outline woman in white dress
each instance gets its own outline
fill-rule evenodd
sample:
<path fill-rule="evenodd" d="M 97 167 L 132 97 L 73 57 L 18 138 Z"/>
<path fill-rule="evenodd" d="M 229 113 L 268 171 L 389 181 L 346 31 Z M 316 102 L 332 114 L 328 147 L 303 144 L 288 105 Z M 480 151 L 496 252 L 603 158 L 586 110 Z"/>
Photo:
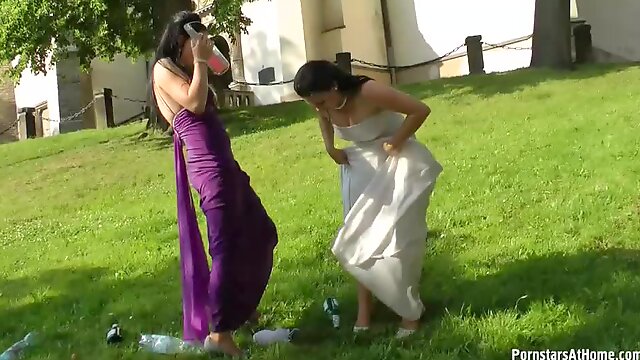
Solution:
<path fill-rule="evenodd" d="M 368 330 L 371 316 L 373 295 L 402 318 L 397 337 L 412 335 L 418 328 L 424 309 L 419 290 L 427 236 L 426 213 L 430 197 L 442 168 L 425 146 L 416 141 L 414 134 L 431 112 L 428 106 L 406 94 L 364 76 L 356 76 L 346 73 L 329 61 L 310 61 L 299 69 L 294 80 L 294 91 L 318 111 L 320 127 L 327 153 L 341 168 L 341 187 L 345 221 L 331 249 L 341 264 L 358 282 L 358 312 L 354 332 Z M 354 145 L 340 150 L 334 146 L 334 134 Z"/>

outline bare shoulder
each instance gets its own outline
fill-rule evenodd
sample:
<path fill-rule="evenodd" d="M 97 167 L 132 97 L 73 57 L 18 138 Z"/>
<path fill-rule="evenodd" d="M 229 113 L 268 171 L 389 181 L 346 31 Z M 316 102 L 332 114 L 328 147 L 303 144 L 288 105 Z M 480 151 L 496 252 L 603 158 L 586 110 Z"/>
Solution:
<path fill-rule="evenodd" d="M 161 84 L 165 83 L 170 79 L 171 79 L 173 74 L 169 71 L 166 66 L 159 61 L 154 65 L 153 72 L 154 78 L 154 82 Z"/>
<path fill-rule="evenodd" d="M 370 80 L 363 84 L 360 95 L 369 102 L 378 106 L 383 109 L 399 112 L 406 114 L 418 112 L 423 112 L 428 111 L 428 106 L 416 98 L 391 86 L 374 80 Z"/>
<path fill-rule="evenodd" d="M 156 62 L 153 70 L 154 74 L 154 78 L 159 82 L 175 81 L 184 82 L 188 82 L 188 78 L 179 67 L 174 64 L 170 61 L 166 59 L 161 59 Z"/>
<path fill-rule="evenodd" d="M 365 98 L 371 98 L 376 99 L 376 98 L 392 96 L 403 95 L 408 96 L 408 94 L 400 91 L 389 85 L 379 82 L 375 80 L 369 80 L 362 85 L 361 91 L 361 95 Z"/>

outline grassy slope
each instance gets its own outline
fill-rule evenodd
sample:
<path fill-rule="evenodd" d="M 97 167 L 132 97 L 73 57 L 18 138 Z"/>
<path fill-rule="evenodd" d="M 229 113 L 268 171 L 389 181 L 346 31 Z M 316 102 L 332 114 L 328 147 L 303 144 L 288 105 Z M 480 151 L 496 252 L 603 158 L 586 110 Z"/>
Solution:
<path fill-rule="evenodd" d="M 281 236 L 273 278 L 262 308 L 267 326 L 299 326 L 305 334 L 300 345 L 251 350 L 261 359 L 509 359 L 510 348 L 541 348 L 640 349 L 640 283 L 639 266 L 640 174 L 639 151 L 640 68 L 595 67 L 564 75 L 526 71 L 507 75 L 443 80 L 408 88 L 432 106 L 434 113 L 419 135 L 445 167 L 429 211 L 431 234 L 422 292 L 429 308 L 424 329 L 414 340 L 400 344 L 391 339 L 396 321 L 387 311 L 380 312 L 373 337 L 353 338 L 348 329 L 354 315 L 354 292 L 349 278 L 338 268 L 328 249 L 341 220 L 337 168 L 324 153 L 318 129 L 304 103 L 281 105 L 227 115 L 236 155 L 277 223 Z M 156 136 L 137 141 L 141 124 L 111 130 L 86 132 L 0 146 L 0 245 L 0 347 L 6 347 L 32 329 L 45 333 L 44 343 L 35 350 L 32 359 L 64 359 L 77 352 L 79 359 L 146 359 L 155 357 L 135 351 L 138 333 L 181 334 L 179 276 L 176 238 L 174 185 L 171 144 Z M 338 296 L 343 303 L 345 328 L 335 333 L 321 312 L 321 302 L 325 296 Z M 121 323 L 129 337 L 121 349 L 106 348 L 103 334 L 114 319 Z"/>

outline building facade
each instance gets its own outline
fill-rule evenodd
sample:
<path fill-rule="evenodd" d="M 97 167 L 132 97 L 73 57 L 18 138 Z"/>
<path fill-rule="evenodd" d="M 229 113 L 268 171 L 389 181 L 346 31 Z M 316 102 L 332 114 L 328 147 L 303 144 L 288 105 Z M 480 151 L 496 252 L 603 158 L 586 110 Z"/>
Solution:
<path fill-rule="evenodd" d="M 106 127 L 103 88 L 110 88 L 114 96 L 113 100 L 114 121 L 117 125 L 143 113 L 147 94 L 148 82 L 146 61 L 142 58 L 133 60 L 118 54 L 112 63 L 99 59 L 93 60 L 88 73 L 81 70 L 78 58 L 71 53 L 68 58 L 62 59 L 48 67 L 46 74 L 35 74 L 29 69 L 24 70 L 18 83 L 15 87 L 15 99 L 17 108 L 36 108 L 36 136 L 49 136 L 82 129 Z M 84 109 L 83 113 L 75 115 Z"/>
<path fill-rule="evenodd" d="M 426 1 L 420 0 L 258 0 L 243 5 L 242 12 L 252 20 L 247 34 L 236 34 L 237 41 L 232 43 L 227 33 L 213 37 L 216 44 L 231 60 L 231 71 L 220 77 L 212 76 L 210 81 L 217 90 L 219 101 L 227 104 L 266 105 L 299 99 L 293 90 L 292 80 L 298 68 L 307 61 L 315 59 L 335 60 L 337 53 L 350 52 L 353 59 L 352 71 L 389 84 L 405 84 L 444 77 L 461 76 L 470 73 L 464 43 L 468 36 L 481 35 L 483 43 L 484 68 L 487 73 L 508 71 L 529 66 L 531 55 L 531 36 L 536 0 L 487 0 L 483 1 L 453 0 Z M 38 136 L 48 136 L 84 128 L 100 128 L 106 126 L 103 97 L 99 95 L 105 87 L 113 90 L 114 122 L 119 123 L 140 115 L 144 110 L 149 78 L 148 63 L 144 58 L 132 60 L 118 54 L 113 62 L 93 60 L 89 73 L 81 72 L 77 59 L 72 56 L 50 67 L 47 74 L 35 75 L 27 68 L 15 88 L 7 81 L 0 82 L 0 131 L 14 119 L 16 108 L 34 108 L 36 112 L 36 131 Z M 608 62 L 640 61 L 640 29 L 635 22 L 640 16 L 640 2 L 633 0 L 618 0 L 615 6 L 599 0 L 571 0 L 572 18 L 590 23 L 596 61 Z M 194 6 L 207 23 L 213 0 L 194 1 Z M 19 135 L 9 131 L 0 136 L 0 141 L 14 138 Z M 72 116 L 92 102 L 90 107 L 80 116 Z"/>
<path fill-rule="evenodd" d="M 15 125 L 17 119 L 16 110 L 16 106 L 13 82 L 5 76 L 6 69 L 8 69 L 9 65 L 4 66 L 0 66 L 0 144 L 11 141 L 17 140 L 18 136 L 18 129 Z"/>

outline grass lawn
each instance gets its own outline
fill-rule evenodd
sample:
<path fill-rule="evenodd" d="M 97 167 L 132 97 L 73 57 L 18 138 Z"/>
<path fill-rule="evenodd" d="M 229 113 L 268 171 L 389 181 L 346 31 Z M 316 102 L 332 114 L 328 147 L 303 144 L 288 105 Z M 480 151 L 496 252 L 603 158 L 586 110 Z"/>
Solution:
<path fill-rule="evenodd" d="M 429 212 L 430 236 L 421 292 L 428 307 L 423 330 L 411 340 L 400 343 L 393 339 L 397 319 L 380 306 L 372 335 L 355 337 L 349 331 L 355 316 L 355 293 L 350 278 L 339 268 L 329 250 L 341 219 L 337 168 L 324 152 L 317 124 L 303 103 L 287 104 L 225 114 L 236 154 L 277 224 L 281 235 L 272 281 L 262 304 L 263 326 L 296 326 L 303 330 L 299 344 L 260 349 L 250 344 L 247 332 L 240 336 L 256 359 L 354 360 L 367 359 L 511 359 L 511 348 L 544 349 L 640 350 L 640 119 L 640 67 L 595 67 L 565 74 L 525 71 L 503 75 L 447 79 L 407 88 L 434 109 L 428 123 L 417 133 L 444 166 Z M 180 335 L 182 327 L 172 148 L 170 142 L 158 136 L 137 139 L 144 126 L 135 124 L 115 129 L 84 132 L 0 146 L 0 246 L 0 352 L 33 329 L 43 334 L 43 342 L 29 354 L 29 359 L 69 359 L 74 352 L 79 360 L 163 358 L 136 351 L 140 332 Z M 326 296 L 336 296 L 342 302 L 344 328 L 334 332 L 320 305 Z M 116 349 L 105 345 L 104 334 L 114 320 L 125 330 L 126 342 Z"/>

